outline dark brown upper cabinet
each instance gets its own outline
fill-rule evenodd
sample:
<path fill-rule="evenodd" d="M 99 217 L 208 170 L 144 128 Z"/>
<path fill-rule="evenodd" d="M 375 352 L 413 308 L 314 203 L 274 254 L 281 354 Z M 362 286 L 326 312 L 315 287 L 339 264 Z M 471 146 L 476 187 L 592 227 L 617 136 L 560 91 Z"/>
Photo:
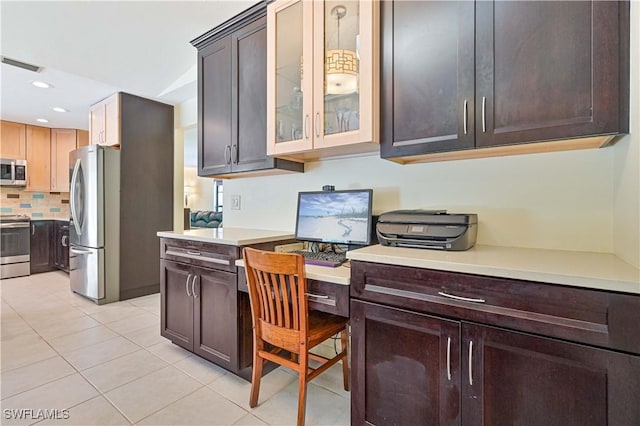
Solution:
<path fill-rule="evenodd" d="M 252 176 L 288 172 L 304 172 L 304 164 L 296 162 L 268 157 L 266 140 L 267 94 L 267 55 L 266 4 L 262 2 L 190 42 L 198 49 L 198 175 L 205 177 L 230 178 L 248 174 Z"/>
<path fill-rule="evenodd" d="M 625 1 L 477 1 L 427 1 L 389 1 L 382 2 L 381 17 L 382 84 L 381 89 L 381 157 L 403 163 L 598 147 L 609 145 L 615 135 L 628 132 L 629 109 L 629 3 Z"/>

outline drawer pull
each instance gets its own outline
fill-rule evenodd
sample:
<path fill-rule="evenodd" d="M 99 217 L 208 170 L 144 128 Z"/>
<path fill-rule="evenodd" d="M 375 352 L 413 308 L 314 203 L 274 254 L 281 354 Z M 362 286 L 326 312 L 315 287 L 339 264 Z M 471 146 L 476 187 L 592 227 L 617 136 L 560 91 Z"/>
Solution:
<path fill-rule="evenodd" d="M 470 302 L 479 303 L 485 303 L 486 301 L 485 299 L 479 298 L 471 298 L 453 295 L 445 292 L 440 291 L 440 292 L 436 293 L 441 296 L 457 300 Z"/>
<path fill-rule="evenodd" d="M 451 380 L 451 357 L 450 359 L 451 351 L 451 339 L 449 336 L 447 339 L 447 377 L 450 382 Z"/>
<path fill-rule="evenodd" d="M 191 274 L 188 274 L 187 278 L 186 279 L 185 285 L 186 293 L 188 297 L 192 297 L 192 296 L 189 291 L 189 282 L 191 278 Z"/>
<path fill-rule="evenodd" d="M 309 297 L 312 297 L 322 299 L 327 299 L 330 297 L 327 295 L 320 295 L 311 293 L 307 293 L 305 294 Z"/>
<path fill-rule="evenodd" d="M 469 342 L 468 367 L 469 373 L 469 385 L 472 386 L 473 384 L 473 374 L 472 370 L 473 358 L 473 342 L 471 339 Z"/>
<path fill-rule="evenodd" d="M 183 252 L 171 250 L 168 250 L 164 253 L 167 255 L 185 258 L 194 259 L 217 264 L 229 266 L 231 264 L 230 260 L 226 260 L 213 258 L 204 256 L 199 252 Z"/>

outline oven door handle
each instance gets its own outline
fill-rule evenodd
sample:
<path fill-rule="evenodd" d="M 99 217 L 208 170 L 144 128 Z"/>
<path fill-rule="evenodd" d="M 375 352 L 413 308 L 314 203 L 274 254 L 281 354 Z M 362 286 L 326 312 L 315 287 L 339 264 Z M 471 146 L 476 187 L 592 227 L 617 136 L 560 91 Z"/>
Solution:
<path fill-rule="evenodd" d="M 23 222 L 19 223 L 4 223 L 0 224 L 0 228 L 6 229 L 9 228 L 29 228 L 30 226 L 30 224 L 26 222 Z"/>

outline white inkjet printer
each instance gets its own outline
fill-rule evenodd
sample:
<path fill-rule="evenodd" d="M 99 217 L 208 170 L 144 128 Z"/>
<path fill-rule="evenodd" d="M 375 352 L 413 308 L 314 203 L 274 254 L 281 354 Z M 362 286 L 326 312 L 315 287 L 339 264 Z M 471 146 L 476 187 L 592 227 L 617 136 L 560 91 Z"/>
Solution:
<path fill-rule="evenodd" d="M 380 214 L 376 226 L 376 232 L 379 243 L 386 246 L 420 248 L 459 251 L 468 250 L 475 244 L 477 233 L 477 214 L 459 214 L 449 213 L 445 210 L 399 210 Z"/>

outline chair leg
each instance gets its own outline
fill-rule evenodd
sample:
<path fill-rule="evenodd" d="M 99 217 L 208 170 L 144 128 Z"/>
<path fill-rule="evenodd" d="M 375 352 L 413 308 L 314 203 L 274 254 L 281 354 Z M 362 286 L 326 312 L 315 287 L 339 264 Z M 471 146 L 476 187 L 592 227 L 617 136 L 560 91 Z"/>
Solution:
<path fill-rule="evenodd" d="M 299 379 L 298 402 L 298 411 L 297 426 L 304 426 L 305 422 L 306 406 L 307 382 L 308 366 L 308 353 L 300 351 L 302 352 L 299 355 Z"/>
<path fill-rule="evenodd" d="M 254 407 L 258 404 L 260 385 L 264 361 L 258 354 L 258 350 L 262 350 L 263 346 L 262 341 L 255 341 L 258 340 L 254 338 L 253 366 L 252 375 L 251 387 L 250 400 L 250 407 Z"/>
<path fill-rule="evenodd" d="M 306 374 L 302 373 L 299 374 L 298 407 L 298 411 L 297 426 L 304 426 L 305 422 L 306 406 L 306 401 L 307 385 Z"/>
<path fill-rule="evenodd" d="M 349 378 L 349 362 L 348 339 L 348 333 L 346 327 L 341 333 L 341 341 L 342 351 L 346 352 L 345 356 L 342 360 L 344 389 L 345 391 L 349 391 L 350 387 Z"/>

